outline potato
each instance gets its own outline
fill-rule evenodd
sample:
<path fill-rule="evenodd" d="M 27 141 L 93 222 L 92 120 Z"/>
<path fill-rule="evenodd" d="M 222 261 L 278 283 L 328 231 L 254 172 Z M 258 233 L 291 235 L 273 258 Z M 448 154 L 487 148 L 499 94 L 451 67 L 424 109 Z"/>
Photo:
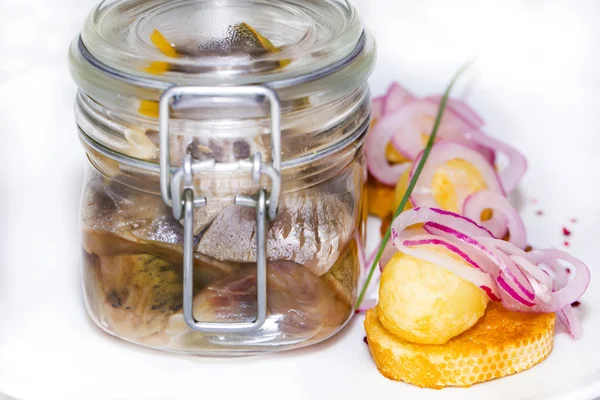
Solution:
<path fill-rule="evenodd" d="M 385 267 L 381 279 L 377 311 L 381 324 L 390 332 L 407 341 L 423 344 L 442 344 L 470 328 L 484 315 L 488 301 L 487 295 L 478 287 L 443 268 L 417 258 L 398 252 Z"/>

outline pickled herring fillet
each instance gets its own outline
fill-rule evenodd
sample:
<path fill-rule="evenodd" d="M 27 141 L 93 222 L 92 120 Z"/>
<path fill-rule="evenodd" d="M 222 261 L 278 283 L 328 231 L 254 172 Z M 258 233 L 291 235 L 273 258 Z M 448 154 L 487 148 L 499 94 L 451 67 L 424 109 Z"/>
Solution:
<path fill-rule="evenodd" d="M 114 182 L 106 182 L 101 178 L 95 178 L 90 181 L 85 190 L 82 205 L 82 244 L 87 253 L 103 256 L 132 253 L 143 253 L 147 252 L 160 255 L 174 262 L 182 259 L 183 229 L 179 222 L 174 220 L 159 196 L 155 196 L 131 189 Z"/>
<path fill-rule="evenodd" d="M 349 315 L 351 308 L 339 300 L 324 281 L 313 274 L 301 265 L 285 261 L 275 261 L 268 264 L 267 273 L 267 319 L 276 319 L 279 332 L 285 337 L 292 337 L 296 336 L 311 337 L 317 334 L 325 327 L 339 326 Z M 248 322 L 256 319 L 257 307 L 256 270 L 255 266 L 249 266 L 211 285 L 196 295 L 193 302 L 194 317 L 201 322 Z M 178 312 L 171 317 L 164 331 L 171 339 L 189 331 L 183 320 L 182 313 Z M 261 330 L 268 329 L 267 324 L 256 333 L 260 335 Z"/>
<path fill-rule="evenodd" d="M 322 194 L 314 192 L 309 194 L 288 194 L 281 199 L 277 219 L 269 227 L 267 237 L 268 259 L 293 261 L 306 267 L 317 276 L 325 274 L 334 264 L 339 257 L 341 252 L 348 242 L 354 226 L 354 218 L 351 211 L 352 199 L 349 194 Z M 202 237 L 196 251 L 219 260 L 243 262 L 256 262 L 256 234 L 255 209 L 234 205 L 226 208 L 214 221 Z"/>
<path fill-rule="evenodd" d="M 171 210 L 162 201 L 160 196 L 147 194 L 124 186 L 114 182 L 106 184 L 102 178 L 93 178 L 85 189 L 82 205 L 82 244 L 87 253 L 102 256 L 113 256 L 127 254 L 139 254 L 146 253 L 160 256 L 180 268 L 183 261 L 183 228 L 179 222 L 172 217 Z M 231 272 L 235 265 L 227 264 L 196 253 L 194 259 L 194 284 L 205 286 L 209 282 Z"/>
<path fill-rule="evenodd" d="M 89 182 L 85 190 L 82 205 L 82 226 L 84 233 L 88 231 L 90 235 L 84 235 L 84 247 L 87 252 L 102 255 L 109 255 L 110 251 L 110 246 L 129 248 L 132 243 L 155 245 L 157 251 L 163 252 L 169 257 L 175 252 L 177 258 L 181 258 L 183 238 L 183 226 L 173 218 L 171 208 L 166 206 L 159 195 L 154 195 L 130 188 L 116 182 L 106 182 L 101 178 L 95 178 Z M 108 247 L 94 240 L 93 234 L 105 236 L 108 232 L 131 243 L 111 243 Z"/>
<path fill-rule="evenodd" d="M 96 265 L 90 266 L 92 276 L 95 276 L 96 284 L 93 294 L 88 297 L 92 307 L 96 310 L 101 324 L 108 327 L 115 334 L 130 339 L 145 337 L 160 331 L 166 326 L 169 317 L 182 307 L 182 277 L 166 260 L 152 255 L 144 254 L 139 255 L 107 256 L 99 257 Z"/>
<path fill-rule="evenodd" d="M 125 186 L 114 181 L 108 182 L 99 177 L 91 180 L 85 190 L 82 205 L 82 223 L 85 228 L 108 231 L 114 233 L 120 233 L 125 232 L 137 238 L 174 245 L 181 244 L 183 240 L 183 228 L 172 216 L 170 208 L 166 206 L 159 195 L 152 195 Z"/>

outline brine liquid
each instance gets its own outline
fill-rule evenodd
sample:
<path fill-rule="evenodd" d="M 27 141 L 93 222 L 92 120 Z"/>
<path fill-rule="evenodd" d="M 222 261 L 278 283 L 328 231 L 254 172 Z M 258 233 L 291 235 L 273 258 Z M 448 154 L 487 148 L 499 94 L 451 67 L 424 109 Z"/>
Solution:
<path fill-rule="evenodd" d="M 269 346 L 306 345 L 324 340 L 338 331 L 350 317 L 355 299 L 359 267 L 356 241 L 352 240 L 345 249 L 343 254 L 329 272 L 319 277 L 301 265 L 288 261 L 272 261 L 268 263 L 267 293 L 268 319 L 261 329 L 250 334 L 238 335 L 206 335 L 189 330 L 182 318 L 182 286 L 181 261 L 170 257 L 166 251 L 143 246 L 138 249 L 129 243 L 114 247 L 118 250 L 112 255 L 107 254 L 100 256 L 83 251 L 85 289 L 88 307 L 94 318 L 105 330 L 119 337 L 149 346 L 201 354 L 215 352 L 234 353 L 238 350 L 248 352 L 248 346 L 255 346 L 257 351 L 266 351 Z M 237 322 L 253 320 L 256 314 L 256 264 L 239 264 L 228 269 L 212 266 L 205 262 L 196 262 L 194 274 L 194 315 L 197 320 L 209 322 Z M 83 235 L 94 235 L 98 233 L 87 231 Z M 108 240 L 120 240 L 113 237 Z"/>

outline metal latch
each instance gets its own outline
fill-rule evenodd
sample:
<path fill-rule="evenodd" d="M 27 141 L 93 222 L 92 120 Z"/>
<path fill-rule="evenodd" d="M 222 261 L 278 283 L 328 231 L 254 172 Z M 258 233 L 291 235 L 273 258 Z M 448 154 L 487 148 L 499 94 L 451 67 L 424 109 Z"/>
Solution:
<path fill-rule="evenodd" d="M 174 217 L 179 220 L 183 219 L 184 234 L 183 249 L 183 314 L 185 322 L 192 330 L 207 333 L 234 333 L 255 331 L 265 323 L 267 311 L 267 290 L 266 286 L 267 268 L 267 218 L 272 221 L 276 217 L 281 187 L 281 142 L 280 121 L 281 113 L 279 100 L 275 91 L 263 86 L 211 87 L 176 86 L 165 91 L 161 97 L 159 107 L 160 157 L 160 182 L 162 198 L 166 204 L 172 207 Z M 251 173 L 253 181 L 258 184 L 262 175 L 269 176 L 271 187 L 268 197 L 265 189 L 260 189 L 256 197 L 236 195 L 234 199 L 235 204 L 256 208 L 257 276 L 257 315 L 253 322 L 229 322 L 225 323 L 197 321 L 193 315 L 193 276 L 194 242 L 193 229 L 195 208 L 204 207 L 210 200 L 203 196 L 195 197 L 193 189 L 193 174 L 203 172 L 235 172 L 242 171 Z M 169 135 L 170 108 L 172 100 L 183 96 L 206 97 L 248 97 L 268 102 L 270 107 L 271 129 L 271 164 L 264 164 L 260 152 L 255 153 L 248 159 L 231 162 L 217 162 L 213 159 L 199 161 L 186 154 L 182 166 L 171 175 Z"/>

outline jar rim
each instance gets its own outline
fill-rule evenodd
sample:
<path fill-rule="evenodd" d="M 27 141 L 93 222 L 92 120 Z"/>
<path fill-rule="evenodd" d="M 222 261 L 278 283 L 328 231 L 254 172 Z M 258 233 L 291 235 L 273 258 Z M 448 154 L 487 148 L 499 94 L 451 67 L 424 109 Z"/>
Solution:
<path fill-rule="evenodd" d="M 352 5 L 346 0 L 325 0 L 318 2 L 303 0 L 235 0 L 224 2 L 213 0 L 104 0 L 89 16 L 73 49 L 85 59 L 87 66 L 106 76 L 142 89 L 163 90 L 173 85 L 196 86 L 208 86 L 261 84 L 277 89 L 300 85 L 335 73 L 356 61 L 365 49 L 365 31 Z"/>
<path fill-rule="evenodd" d="M 156 90 L 165 90 L 173 86 L 175 83 L 162 80 L 157 80 L 129 73 L 126 71 L 119 70 L 106 64 L 92 54 L 88 49 L 82 39 L 81 34 L 76 38 L 78 51 L 89 65 L 108 76 L 124 83 L 145 89 Z M 354 62 L 362 53 L 365 47 L 366 41 L 366 36 L 364 30 L 353 50 L 343 58 L 318 70 L 309 71 L 302 75 L 294 76 L 282 79 L 264 82 L 263 85 L 272 89 L 283 89 L 300 85 L 324 78 L 337 72 L 345 68 Z"/>

